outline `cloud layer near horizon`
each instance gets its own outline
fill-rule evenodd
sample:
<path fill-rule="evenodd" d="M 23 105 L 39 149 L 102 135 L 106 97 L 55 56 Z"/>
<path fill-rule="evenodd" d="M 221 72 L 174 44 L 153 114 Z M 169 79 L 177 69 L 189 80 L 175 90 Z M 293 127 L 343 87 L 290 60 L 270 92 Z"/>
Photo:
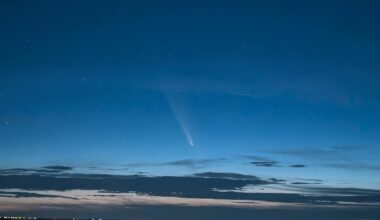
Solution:
<path fill-rule="evenodd" d="M 311 184 L 321 184 L 323 181 L 304 179 L 300 182 L 292 182 L 272 177 L 266 179 L 257 176 L 237 173 L 205 172 L 182 176 L 113 175 L 105 174 L 74 173 L 75 167 L 55 165 L 40 168 L 28 169 L 21 168 L 0 170 L 0 213 L 34 213 L 42 207 L 50 215 L 57 213 L 61 216 L 66 216 L 74 210 L 79 213 L 82 206 L 82 213 L 93 213 L 87 208 L 100 211 L 96 213 L 109 217 L 116 210 L 121 213 L 125 212 L 122 207 L 131 209 L 142 207 L 148 210 L 157 207 L 200 207 L 212 210 L 221 207 L 232 209 L 239 209 L 258 210 L 267 209 L 284 210 L 305 208 L 338 209 L 350 207 L 356 209 L 361 207 L 370 210 L 376 209 L 380 203 L 380 191 L 376 190 L 329 187 L 321 185 L 316 187 Z M 187 160 L 179 165 L 188 164 Z"/>

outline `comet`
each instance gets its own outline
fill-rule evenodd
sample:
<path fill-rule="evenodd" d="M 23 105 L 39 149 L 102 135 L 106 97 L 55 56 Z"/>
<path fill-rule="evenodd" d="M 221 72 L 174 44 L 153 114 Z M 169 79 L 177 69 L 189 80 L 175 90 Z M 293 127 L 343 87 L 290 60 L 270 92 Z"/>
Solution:
<path fill-rule="evenodd" d="M 178 90 L 174 93 L 165 92 L 166 96 L 166 97 L 170 107 L 186 139 L 188 143 L 191 147 L 195 146 L 188 124 L 188 121 L 185 112 L 185 105 L 184 101 L 182 96 L 181 98 L 180 90 Z"/>
<path fill-rule="evenodd" d="M 189 130 L 184 122 L 178 114 L 174 111 L 173 111 L 176 118 L 187 140 L 188 144 L 192 147 L 194 146 L 194 144 L 192 136 Z"/>

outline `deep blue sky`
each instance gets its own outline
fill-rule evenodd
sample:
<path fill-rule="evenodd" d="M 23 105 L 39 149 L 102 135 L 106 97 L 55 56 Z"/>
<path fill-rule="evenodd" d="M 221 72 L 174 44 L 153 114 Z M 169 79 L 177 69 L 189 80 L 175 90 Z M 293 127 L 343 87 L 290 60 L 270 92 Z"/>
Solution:
<path fill-rule="evenodd" d="M 81 167 L 94 166 L 121 167 L 136 163 L 150 163 L 145 167 L 140 164 L 134 168 L 154 173 L 176 175 L 190 173 L 192 169 L 155 164 L 186 159 L 201 159 L 224 158 L 228 160 L 206 170 L 236 172 L 284 177 L 315 177 L 325 180 L 330 184 L 347 184 L 360 187 L 375 187 L 380 185 L 378 156 L 380 139 L 380 54 L 379 2 L 375 1 L 114 1 L 110 4 L 98 1 L 2 1 L 0 6 L 0 129 L 1 167 L 34 167 L 58 163 Z M 286 166 L 300 163 L 308 166 L 302 169 L 246 166 L 247 155 L 259 156 Z"/>

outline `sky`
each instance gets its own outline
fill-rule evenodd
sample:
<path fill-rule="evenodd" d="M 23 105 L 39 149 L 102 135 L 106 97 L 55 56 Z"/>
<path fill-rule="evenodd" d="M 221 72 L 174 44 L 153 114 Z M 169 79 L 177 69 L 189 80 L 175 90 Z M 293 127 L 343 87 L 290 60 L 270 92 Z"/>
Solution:
<path fill-rule="evenodd" d="M 196 212 L 192 218 L 211 218 L 203 208 L 231 207 L 230 215 L 237 208 L 247 210 L 246 217 L 261 216 L 261 212 L 250 213 L 260 206 L 280 207 L 288 216 L 288 205 L 296 201 L 312 209 L 308 213 L 314 213 L 318 202 L 285 196 L 292 195 L 328 196 L 329 205 L 339 206 L 351 204 L 379 208 L 380 164 L 378 157 L 380 150 L 380 39 L 380 3 L 376 1 L 306 1 L 156 1 L 7 1 L 0 1 L 0 166 L 0 206 L 0 213 L 25 213 L 68 215 L 53 208 L 45 213 L 35 208 L 42 204 L 60 204 L 76 209 L 73 205 L 87 200 L 105 209 L 103 216 L 122 212 L 122 205 L 145 205 L 153 214 L 144 218 L 167 219 L 172 206 L 180 206 L 177 216 Z M 130 179 L 142 184 L 142 189 L 110 187 L 112 183 L 131 184 Z M 332 216 L 360 216 L 360 212 L 352 214 L 331 209 Z M 74 184 L 83 179 L 100 180 L 92 185 Z M 344 200 L 342 196 L 353 195 L 357 198 L 366 194 L 366 199 Z M 56 178 L 68 178 L 67 185 L 55 185 Z M 169 193 L 171 186 L 177 184 L 184 187 Z M 301 213 L 288 219 L 302 219 L 305 215 Z M 254 196 L 258 193 L 267 193 L 261 200 Z M 158 184 L 162 188 L 151 188 L 151 183 Z M 22 185 L 21 180 L 37 185 Z M 243 202 L 256 200 L 255 205 Z M 215 186 L 205 189 L 203 184 Z M 96 199 L 104 197 L 104 204 Z"/>

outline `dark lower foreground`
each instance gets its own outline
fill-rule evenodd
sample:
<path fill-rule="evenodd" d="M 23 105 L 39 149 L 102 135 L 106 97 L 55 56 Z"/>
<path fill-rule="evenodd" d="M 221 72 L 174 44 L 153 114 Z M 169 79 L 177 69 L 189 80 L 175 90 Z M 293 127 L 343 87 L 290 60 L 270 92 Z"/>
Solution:
<path fill-rule="evenodd" d="M 219 219 L 217 220 L 238 219 L 251 219 L 284 220 L 380 220 L 380 206 L 374 207 L 338 207 L 288 208 L 280 208 L 276 209 L 270 208 L 261 209 L 251 208 L 237 208 L 215 207 L 197 207 L 175 206 L 135 206 L 131 207 L 111 206 L 98 208 L 90 207 L 64 207 L 52 209 L 46 209 L 42 206 L 40 210 L 35 210 L 23 211 L 15 213 L 0 213 L 1 216 L 9 215 L 34 216 L 46 217 L 51 216 L 58 216 L 70 218 L 88 218 L 96 217 L 95 219 L 102 217 L 102 219 L 120 219 L 143 220 L 175 220 L 179 219 L 184 220 L 192 220 L 197 219 L 202 220 Z"/>

